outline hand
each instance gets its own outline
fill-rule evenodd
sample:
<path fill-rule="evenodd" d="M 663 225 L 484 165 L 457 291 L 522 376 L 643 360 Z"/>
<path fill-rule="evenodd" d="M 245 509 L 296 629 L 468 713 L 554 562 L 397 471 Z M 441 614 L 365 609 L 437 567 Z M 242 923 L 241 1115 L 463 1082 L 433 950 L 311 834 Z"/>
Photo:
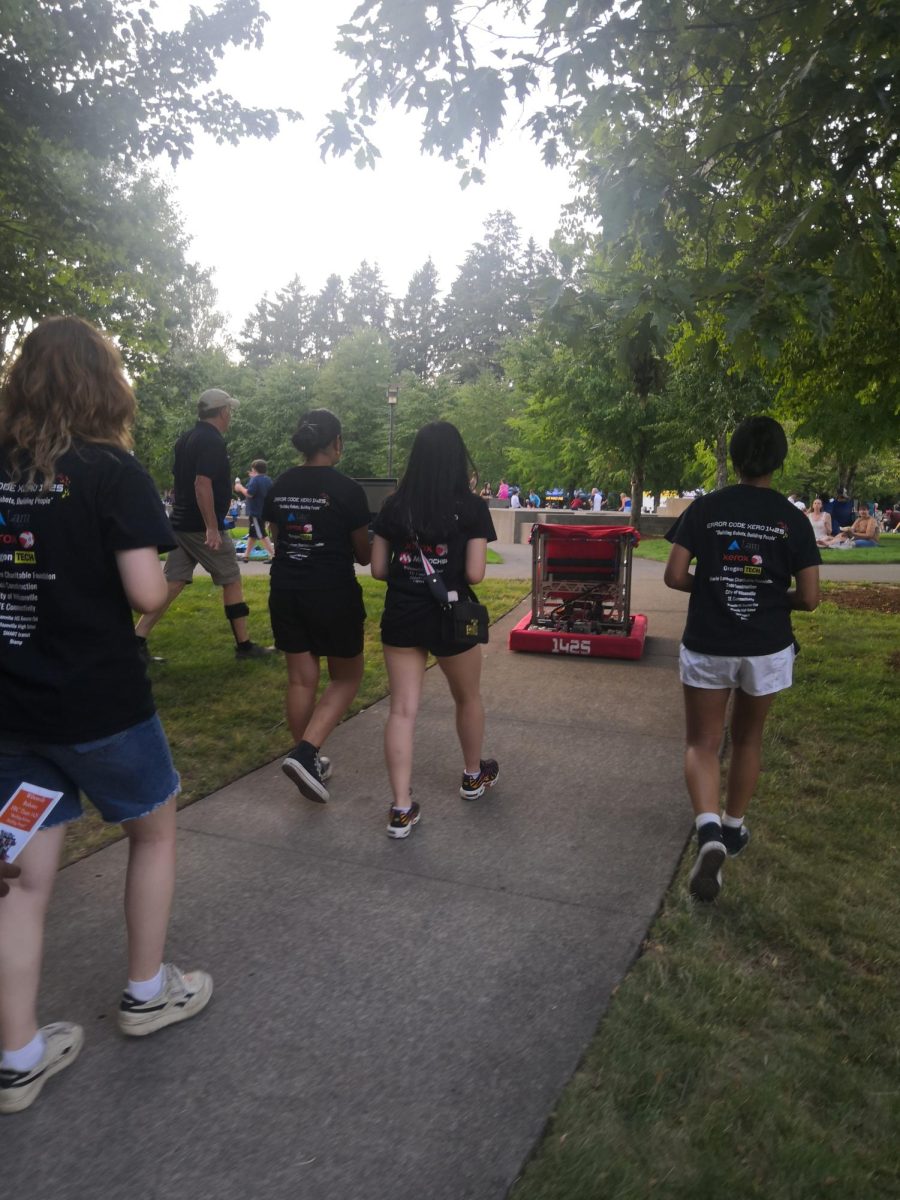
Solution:
<path fill-rule="evenodd" d="M 5 896 L 9 891 L 9 885 L 5 880 L 17 878 L 20 874 L 21 868 L 17 866 L 0 861 L 0 897 Z"/>
<path fill-rule="evenodd" d="M 217 527 L 207 527 L 206 531 L 205 544 L 208 548 L 214 551 L 220 549 L 222 542 L 221 534 Z"/>

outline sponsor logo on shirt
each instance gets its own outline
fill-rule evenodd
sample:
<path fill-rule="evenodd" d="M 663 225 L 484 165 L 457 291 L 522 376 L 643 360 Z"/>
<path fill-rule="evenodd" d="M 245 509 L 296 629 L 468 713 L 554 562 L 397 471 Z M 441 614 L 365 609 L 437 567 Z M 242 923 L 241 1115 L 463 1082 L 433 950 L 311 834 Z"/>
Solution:
<path fill-rule="evenodd" d="M 15 552 L 14 557 L 14 562 L 17 564 L 23 564 L 34 565 L 36 562 L 36 557 L 35 553 L 31 551 L 20 550 Z"/>
<path fill-rule="evenodd" d="M 34 546 L 35 540 L 33 533 L 29 531 L 23 531 L 18 538 L 20 544 L 25 550 L 30 549 Z"/>

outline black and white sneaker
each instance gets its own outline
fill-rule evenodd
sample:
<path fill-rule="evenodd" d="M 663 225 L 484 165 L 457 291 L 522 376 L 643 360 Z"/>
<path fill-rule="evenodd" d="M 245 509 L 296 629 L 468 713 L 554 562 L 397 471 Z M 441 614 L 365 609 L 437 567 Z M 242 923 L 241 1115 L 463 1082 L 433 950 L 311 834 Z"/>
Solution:
<path fill-rule="evenodd" d="M 331 760 L 327 756 L 319 754 L 320 778 L 323 783 L 328 781 L 332 775 L 333 771 L 333 765 Z"/>
<path fill-rule="evenodd" d="M 83 1044 L 84 1037 L 83 1028 L 74 1024 L 59 1022 L 44 1026 L 40 1031 L 45 1041 L 45 1048 L 41 1060 L 29 1071 L 0 1070 L 0 1114 L 9 1114 L 25 1110 L 36 1100 L 48 1079 L 75 1061 Z"/>
<path fill-rule="evenodd" d="M 164 964 L 165 981 L 159 995 L 147 1001 L 139 1001 L 127 992 L 123 993 L 118 1012 L 118 1025 L 122 1033 L 131 1036 L 145 1036 L 165 1027 L 191 1018 L 204 1009 L 211 998 L 213 987 L 211 975 L 199 970 L 183 973 L 173 964 Z"/>
<path fill-rule="evenodd" d="M 689 892 L 694 899 L 704 902 L 710 902 L 716 899 L 721 889 L 722 882 L 721 869 L 726 857 L 726 847 L 722 837 L 722 828 L 717 822 L 710 822 L 701 827 L 698 833 L 698 852 L 689 878 Z"/>
<path fill-rule="evenodd" d="M 299 743 L 289 755 L 282 761 L 282 770 L 291 779 L 306 798 L 321 803 L 329 801 L 329 793 L 324 784 L 321 760 L 315 748 L 311 743 L 303 741 Z"/>
<path fill-rule="evenodd" d="M 481 796 L 487 788 L 491 788 L 497 781 L 499 777 L 499 766 L 496 760 L 481 760 L 479 772 L 475 774 L 463 773 L 461 785 L 459 791 L 461 798 L 468 800 L 473 800 Z"/>
<path fill-rule="evenodd" d="M 743 824 L 738 828 L 723 826 L 722 831 L 722 837 L 728 857 L 736 857 L 743 852 L 750 840 L 750 830 Z"/>
<path fill-rule="evenodd" d="M 274 647 L 264 647 L 249 640 L 245 642 L 237 644 L 235 648 L 235 659 L 242 660 L 259 659 L 267 657 L 275 652 Z"/>
<path fill-rule="evenodd" d="M 402 839 L 408 837 L 415 825 L 419 822 L 421 814 L 419 803 L 412 801 L 409 809 L 405 810 L 392 807 L 390 810 L 387 831 L 389 837 Z"/>

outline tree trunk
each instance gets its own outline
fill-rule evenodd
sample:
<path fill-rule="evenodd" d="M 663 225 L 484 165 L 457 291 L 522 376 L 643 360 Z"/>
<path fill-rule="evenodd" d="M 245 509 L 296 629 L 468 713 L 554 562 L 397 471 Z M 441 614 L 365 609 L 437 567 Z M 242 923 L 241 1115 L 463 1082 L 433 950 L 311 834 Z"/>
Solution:
<path fill-rule="evenodd" d="M 718 431 L 716 439 L 716 489 L 720 490 L 727 486 L 728 472 L 727 430 Z"/>

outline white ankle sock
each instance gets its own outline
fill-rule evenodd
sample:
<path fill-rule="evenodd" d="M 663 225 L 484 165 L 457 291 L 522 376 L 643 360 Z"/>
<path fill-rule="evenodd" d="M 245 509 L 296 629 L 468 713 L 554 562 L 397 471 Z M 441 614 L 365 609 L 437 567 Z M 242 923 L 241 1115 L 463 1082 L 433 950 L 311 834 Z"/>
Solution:
<path fill-rule="evenodd" d="M 743 823 L 743 817 L 733 817 L 725 813 L 722 817 L 722 823 L 724 827 L 738 829 L 742 827 Z"/>
<path fill-rule="evenodd" d="M 128 980 L 127 991 L 134 999 L 140 1002 L 145 1002 L 155 998 L 161 991 L 164 985 L 165 979 L 165 968 L 161 965 L 156 975 L 149 980 L 139 981 Z"/>
<path fill-rule="evenodd" d="M 43 1035 L 39 1030 L 29 1043 L 17 1050 L 4 1050 L 0 1062 L 0 1068 L 19 1072 L 28 1071 L 37 1066 L 43 1056 L 45 1048 L 45 1040 Z"/>
<path fill-rule="evenodd" d="M 721 825 L 721 821 L 719 815 L 715 813 L 701 813 L 695 819 L 695 826 L 698 831 L 707 824 L 714 823 Z"/>

